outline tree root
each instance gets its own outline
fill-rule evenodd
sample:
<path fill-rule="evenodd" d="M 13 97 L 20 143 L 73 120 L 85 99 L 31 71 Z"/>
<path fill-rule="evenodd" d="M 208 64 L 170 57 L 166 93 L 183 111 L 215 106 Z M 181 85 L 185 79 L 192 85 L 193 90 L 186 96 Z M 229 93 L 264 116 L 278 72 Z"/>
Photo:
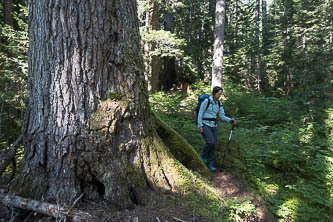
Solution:
<path fill-rule="evenodd" d="M 75 222 L 84 221 L 96 221 L 94 217 L 87 213 L 82 211 L 74 210 L 72 208 L 67 208 L 52 204 L 24 198 L 17 196 L 6 194 L 2 191 L 0 191 L 0 202 L 4 205 L 32 211 L 53 217 L 62 220 L 67 221 L 65 220 L 70 219 Z"/>

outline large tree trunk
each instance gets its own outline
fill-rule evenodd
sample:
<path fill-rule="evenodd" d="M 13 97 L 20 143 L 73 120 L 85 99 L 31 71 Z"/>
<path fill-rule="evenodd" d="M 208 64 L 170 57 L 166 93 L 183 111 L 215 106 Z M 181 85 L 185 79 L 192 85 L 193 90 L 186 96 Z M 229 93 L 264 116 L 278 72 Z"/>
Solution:
<path fill-rule="evenodd" d="M 25 149 L 22 175 L 16 180 L 13 191 L 25 197 L 68 205 L 84 191 L 86 198 L 104 199 L 121 208 L 130 207 L 138 203 L 142 203 L 147 189 L 156 187 L 165 190 L 175 190 L 178 182 L 176 169 L 169 165 L 176 163 L 165 149 L 154 129 L 154 123 L 151 119 L 143 70 L 143 63 L 140 51 L 140 40 L 137 19 L 136 0 L 110 1 L 86 1 L 30 0 L 29 5 L 30 42 L 29 57 L 29 81 L 28 88 L 30 101 L 27 107 L 23 129 Z"/>
<path fill-rule="evenodd" d="M 225 15 L 225 0 L 216 0 L 215 24 L 214 37 L 214 52 L 213 57 L 212 78 L 212 87 L 217 86 L 221 86 L 222 82 L 222 75 L 223 61 L 224 41 L 224 37 Z"/>

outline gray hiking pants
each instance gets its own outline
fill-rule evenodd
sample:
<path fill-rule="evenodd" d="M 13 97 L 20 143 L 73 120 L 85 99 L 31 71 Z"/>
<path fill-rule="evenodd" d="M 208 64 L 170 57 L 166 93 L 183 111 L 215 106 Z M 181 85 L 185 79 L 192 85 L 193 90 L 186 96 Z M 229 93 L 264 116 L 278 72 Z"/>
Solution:
<path fill-rule="evenodd" d="M 207 160 L 207 164 L 213 166 L 214 164 L 216 153 L 216 148 L 218 132 L 218 127 L 210 127 L 204 124 L 203 125 L 203 132 L 202 134 L 204 138 L 206 143 L 204 148 L 202 152 L 201 153 L 201 157 L 206 160 Z"/>

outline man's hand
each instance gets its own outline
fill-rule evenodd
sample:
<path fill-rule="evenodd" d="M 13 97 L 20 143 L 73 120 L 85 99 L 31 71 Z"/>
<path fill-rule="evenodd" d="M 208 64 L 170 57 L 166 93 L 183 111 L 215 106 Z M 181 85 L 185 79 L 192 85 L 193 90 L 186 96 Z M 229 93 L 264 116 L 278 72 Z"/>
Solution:
<path fill-rule="evenodd" d="M 200 133 L 203 133 L 203 127 L 200 127 L 199 130 Z"/>
<path fill-rule="evenodd" d="M 232 119 L 228 122 L 231 123 L 232 125 L 235 124 L 236 121 L 233 119 Z"/>

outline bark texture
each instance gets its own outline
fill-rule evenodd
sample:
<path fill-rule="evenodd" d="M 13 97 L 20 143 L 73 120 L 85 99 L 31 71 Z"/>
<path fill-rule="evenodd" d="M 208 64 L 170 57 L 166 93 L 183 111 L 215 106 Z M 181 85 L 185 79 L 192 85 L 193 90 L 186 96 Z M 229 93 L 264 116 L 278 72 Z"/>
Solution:
<path fill-rule="evenodd" d="M 185 168 L 176 160 L 157 134 L 151 118 L 143 72 L 144 68 L 140 48 L 140 40 L 137 19 L 136 0 L 110 1 L 96 0 L 86 1 L 30 0 L 29 5 L 29 36 L 30 40 L 29 59 L 29 76 L 28 89 L 30 101 L 27 108 L 23 130 L 25 150 L 22 174 L 16 181 L 12 191 L 22 196 L 44 201 L 66 205 L 71 205 L 76 198 L 85 192 L 85 198 L 109 200 L 114 207 L 127 208 L 145 202 L 144 197 L 148 189 L 159 189 L 176 192 L 185 177 L 181 177 L 179 172 Z"/>
<path fill-rule="evenodd" d="M 30 0 L 29 5 L 30 20 L 29 83 L 28 89 L 30 99 L 25 118 L 24 134 L 25 142 L 24 176 L 18 184 L 24 184 L 24 194 L 39 199 L 43 196 L 48 200 L 69 203 L 84 191 L 91 198 L 105 198 L 125 207 L 131 203 L 129 194 L 136 185 L 131 175 L 124 174 L 136 164 L 140 168 L 140 157 L 138 153 L 144 144 L 145 126 L 148 122 L 148 110 L 147 96 L 142 73 L 143 68 L 139 48 L 139 35 L 136 14 L 135 0 L 117 1 L 84 1 Z"/>
<path fill-rule="evenodd" d="M 212 78 L 212 87 L 217 86 L 221 86 L 222 82 L 222 76 L 224 45 L 224 37 L 225 15 L 225 0 L 216 0 L 215 24 L 214 37 L 214 48 L 213 57 Z"/>

